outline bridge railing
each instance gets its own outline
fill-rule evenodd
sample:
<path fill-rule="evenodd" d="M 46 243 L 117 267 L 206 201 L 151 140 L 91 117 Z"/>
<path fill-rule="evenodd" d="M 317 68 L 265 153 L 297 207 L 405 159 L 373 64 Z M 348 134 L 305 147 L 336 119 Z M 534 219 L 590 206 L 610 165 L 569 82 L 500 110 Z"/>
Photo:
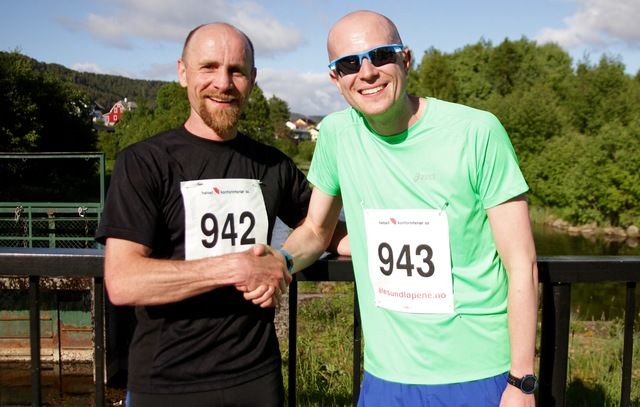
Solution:
<path fill-rule="evenodd" d="M 542 311 L 538 405 L 543 406 L 564 406 L 566 393 L 571 293 L 572 283 L 596 284 L 614 282 L 626 285 L 626 300 L 624 314 L 624 339 L 622 359 L 620 406 L 630 406 L 634 321 L 636 313 L 635 289 L 640 277 L 640 256 L 611 257 L 607 256 L 559 256 L 555 257 L 542 257 L 538 259 L 539 279 L 542 289 Z M 32 406 L 42 406 L 42 391 L 40 349 L 40 279 L 44 277 L 82 277 L 93 279 L 92 301 L 94 328 L 94 357 L 95 405 L 99 407 L 105 405 L 105 302 L 103 278 L 103 251 L 99 249 L 30 249 L 0 248 L 0 276 L 29 278 L 31 378 Z M 305 271 L 296 274 L 289 291 L 289 405 L 296 406 L 296 346 L 298 281 L 354 281 L 351 260 L 347 257 L 330 257 L 321 260 Z M 354 319 L 353 396 L 354 406 L 358 396 L 361 367 L 361 337 L 359 313 L 356 294 L 354 289 Z"/>

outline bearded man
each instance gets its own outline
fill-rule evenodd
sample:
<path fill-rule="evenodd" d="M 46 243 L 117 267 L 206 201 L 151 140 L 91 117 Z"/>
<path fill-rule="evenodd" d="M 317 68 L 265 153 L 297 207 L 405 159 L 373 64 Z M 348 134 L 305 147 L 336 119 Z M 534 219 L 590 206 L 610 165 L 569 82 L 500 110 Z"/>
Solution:
<path fill-rule="evenodd" d="M 256 72 L 252 43 L 246 35 L 227 23 L 213 23 L 196 27 L 187 37 L 177 68 L 180 84 L 187 89 L 191 110 L 184 126 L 155 136 L 131 146 L 120 152 L 113 172 L 103 215 L 96 237 L 99 242 L 106 244 L 104 274 L 109 298 L 113 304 L 135 306 L 137 322 L 129 353 L 128 382 L 128 406 L 280 406 L 284 404 L 280 353 L 274 326 L 274 306 L 291 280 L 283 255 L 269 246 L 276 216 L 293 228 L 305 217 L 310 193 L 305 177 L 287 157 L 276 149 L 259 143 L 237 131 L 238 122 L 255 82 Z"/>

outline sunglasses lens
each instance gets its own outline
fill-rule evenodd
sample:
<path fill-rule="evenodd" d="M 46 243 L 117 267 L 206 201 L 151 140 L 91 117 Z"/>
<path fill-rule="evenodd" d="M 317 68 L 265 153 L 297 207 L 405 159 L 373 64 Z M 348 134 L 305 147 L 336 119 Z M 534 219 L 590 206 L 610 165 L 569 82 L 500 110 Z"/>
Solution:
<path fill-rule="evenodd" d="M 369 53 L 370 61 L 374 66 L 379 67 L 396 61 L 396 53 L 393 47 L 382 47 L 377 49 L 373 50 Z"/>
<path fill-rule="evenodd" d="M 350 55 L 340 59 L 334 63 L 337 71 L 337 72 L 343 75 L 347 75 L 357 73 L 360 69 L 360 64 L 358 56 L 354 55 Z"/>
<path fill-rule="evenodd" d="M 387 64 L 396 62 L 397 46 L 384 46 L 371 50 L 367 54 L 354 55 L 349 55 L 335 61 L 335 70 L 342 76 L 358 73 L 361 67 L 361 57 L 366 57 L 374 66 L 379 67 Z"/>

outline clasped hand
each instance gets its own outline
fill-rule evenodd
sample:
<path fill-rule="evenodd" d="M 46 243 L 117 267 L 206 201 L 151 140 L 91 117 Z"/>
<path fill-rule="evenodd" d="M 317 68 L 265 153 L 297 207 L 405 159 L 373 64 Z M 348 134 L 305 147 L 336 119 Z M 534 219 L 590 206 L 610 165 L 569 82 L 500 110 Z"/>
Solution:
<path fill-rule="evenodd" d="M 279 305 L 282 296 L 286 291 L 288 286 L 292 279 L 291 275 L 287 272 L 285 259 L 281 253 L 269 246 L 262 244 L 257 244 L 252 248 L 244 252 L 245 256 L 246 266 L 244 266 L 245 277 L 242 282 L 235 285 L 236 288 L 243 293 L 244 298 L 263 308 Z"/>

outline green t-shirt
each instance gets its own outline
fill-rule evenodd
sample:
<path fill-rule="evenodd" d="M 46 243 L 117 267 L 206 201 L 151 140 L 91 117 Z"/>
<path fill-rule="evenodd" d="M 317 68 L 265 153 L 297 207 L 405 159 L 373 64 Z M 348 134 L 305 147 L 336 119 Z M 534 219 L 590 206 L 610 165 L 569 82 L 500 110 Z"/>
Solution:
<path fill-rule="evenodd" d="M 374 133 L 360 114 L 351 108 L 327 116 L 322 123 L 308 178 L 317 188 L 330 195 L 342 195 L 355 273 L 365 340 L 365 368 L 369 373 L 388 381 L 411 384 L 435 384 L 464 382 L 493 376 L 507 371 L 510 366 L 509 341 L 507 325 L 507 275 L 497 253 L 486 213 L 488 209 L 526 192 L 528 187 L 518 166 L 517 158 L 505 130 L 494 114 L 428 97 L 424 116 L 404 133 L 386 137 Z M 406 313 L 376 307 L 369 274 L 363 209 L 421 209 L 444 209 L 448 217 L 455 312 L 451 315 Z"/>

